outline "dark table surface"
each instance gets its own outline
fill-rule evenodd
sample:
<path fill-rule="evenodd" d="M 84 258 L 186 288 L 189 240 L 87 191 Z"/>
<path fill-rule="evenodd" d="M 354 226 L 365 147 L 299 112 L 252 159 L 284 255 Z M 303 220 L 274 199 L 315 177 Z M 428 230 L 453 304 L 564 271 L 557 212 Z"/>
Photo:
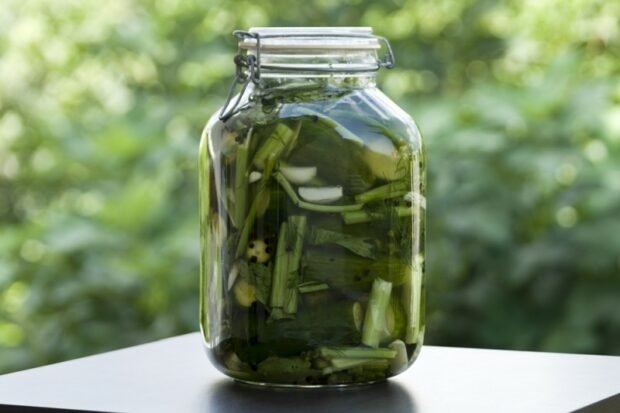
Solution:
<path fill-rule="evenodd" d="M 279 412 L 293 413 L 368 412 L 568 412 L 588 406 L 587 411 L 620 412 L 620 397 L 612 397 L 620 392 L 620 357 L 453 348 L 425 346 L 418 360 L 409 370 L 385 383 L 346 389 L 312 389 L 300 390 L 266 389 L 237 384 L 214 369 L 206 359 L 199 334 L 194 333 L 108 353 L 0 376 L 0 404 L 40 406 L 86 410 L 121 412 L 210 412 L 225 413 L 258 412 L 262 413 Z"/>

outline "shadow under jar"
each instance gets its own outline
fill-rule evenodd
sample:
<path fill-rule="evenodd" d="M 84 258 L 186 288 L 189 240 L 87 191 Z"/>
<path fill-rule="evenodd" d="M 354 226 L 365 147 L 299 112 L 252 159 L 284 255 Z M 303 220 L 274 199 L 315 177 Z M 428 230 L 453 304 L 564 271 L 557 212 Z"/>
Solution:
<path fill-rule="evenodd" d="M 374 85 L 378 69 L 393 66 L 393 57 L 386 40 L 372 34 L 371 28 L 259 28 L 235 33 L 239 40 L 236 84 L 241 88 L 207 123 L 200 146 L 201 298 L 200 321 L 208 356 L 217 368 L 232 378 L 249 383 L 289 386 L 323 386 L 379 382 L 408 369 L 420 350 L 424 334 L 424 244 L 425 170 L 421 137 L 413 120 Z M 383 41 L 388 51 L 385 58 L 378 57 Z"/>

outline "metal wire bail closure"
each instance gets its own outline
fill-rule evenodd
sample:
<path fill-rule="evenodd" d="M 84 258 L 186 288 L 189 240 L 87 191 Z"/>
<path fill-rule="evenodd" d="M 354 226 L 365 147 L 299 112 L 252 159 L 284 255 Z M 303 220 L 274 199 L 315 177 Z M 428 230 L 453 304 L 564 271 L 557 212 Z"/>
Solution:
<path fill-rule="evenodd" d="M 232 33 L 236 38 L 241 39 L 246 37 L 255 38 L 257 42 L 257 51 L 256 55 L 242 55 L 239 50 L 233 59 L 236 67 L 235 77 L 232 83 L 225 103 L 221 109 L 219 115 L 219 119 L 223 121 L 227 120 L 234 112 L 238 106 L 250 82 L 258 83 L 260 79 L 260 66 L 259 62 L 260 56 L 260 37 L 257 33 L 253 33 L 238 30 Z M 238 85 L 242 85 L 235 102 L 229 110 L 228 108 L 236 91 Z M 246 68 L 248 69 L 248 74 L 244 73 Z"/>
<path fill-rule="evenodd" d="M 234 58 L 234 62 L 236 66 L 235 77 L 232 83 L 226 100 L 219 114 L 219 119 L 224 122 L 235 113 L 250 82 L 258 84 L 261 77 L 261 68 L 272 70 L 304 71 L 304 68 L 284 67 L 276 65 L 263 65 L 261 61 L 262 39 L 269 38 L 284 38 L 288 37 L 303 38 L 312 38 L 321 37 L 330 38 L 339 37 L 346 38 L 375 39 L 385 46 L 386 52 L 384 56 L 377 60 L 377 66 L 360 69 L 352 69 L 351 72 L 362 72 L 377 71 L 382 68 L 392 69 L 395 65 L 395 57 L 389 41 L 385 37 L 372 34 L 357 34 L 351 33 L 345 34 L 331 33 L 327 34 L 305 33 L 278 34 L 272 35 L 240 30 L 236 30 L 232 33 L 238 40 L 254 39 L 256 43 L 254 47 L 255 54 L 242 54 L 240 46 Z M 317 68 L 312 70 L 323 72 L 336 72 L 341 70 L 336 68 Z M 237 98 L 231 107 L 231 102 L 239 85 L 241 85 Z"/>

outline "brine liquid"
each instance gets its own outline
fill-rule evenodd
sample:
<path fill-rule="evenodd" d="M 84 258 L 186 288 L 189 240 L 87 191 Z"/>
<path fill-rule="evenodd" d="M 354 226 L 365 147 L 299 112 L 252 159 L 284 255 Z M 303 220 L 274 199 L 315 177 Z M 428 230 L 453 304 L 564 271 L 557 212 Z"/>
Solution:
<path fill-rule="evenodd" d="M 217 367 L 230 376 L 245 381 L 286 385 L 313 385 L 363 383 L 385 379 L 406 369 L 416 356 L 424 335 L 424 169 L 419 135 L 412 121 L 389 105 L 385 97 L 375 90 L 356 90 L 307 101 L 287 98 L 259 100 L 224 123 L 218 120 L 209 124 L 201 145 L 200 162 L 201 239 L 201 323 L 210 357 Z"/>

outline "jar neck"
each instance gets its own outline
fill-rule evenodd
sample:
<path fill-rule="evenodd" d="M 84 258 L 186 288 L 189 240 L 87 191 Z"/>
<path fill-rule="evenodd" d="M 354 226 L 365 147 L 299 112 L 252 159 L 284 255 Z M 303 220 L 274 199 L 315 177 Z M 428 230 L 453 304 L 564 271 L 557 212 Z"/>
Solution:
<path fill-rule="evenodd" d="M 253 89 L 255 94 L 260 94 L 269 93 L 278 90 L 283 90 L 292 91 L 296 89 L 303 90 L 331 89 L 335 90 L 350 89 L 358 89 L 376 86 L 376 78 L 374 74 L 361 74 L 357 73 L 353 74 L 347 73 L 326 75 L 324 74 L 319 75 L 314 73 L 308 74 L 300 74 L 292 77 L 285 73 L 274 73 L 273 75 L 261 77 L 260 81 Z"/>
<path fill-rule="evenodd" d="M 260 58 L 260 76 L 257 85 L 257 91 L 278 88 L 292 88 L 296 87 L 305 88 L 323 87 L 340 89 L 345 88 L 358 88 L 371 87 L 375 85 L 377 69 L 377 52 L 372 50 L 279 50 L 277 51 L 262 51 Z M 255 54 L 254 50 L 249 50 L 247 54 Z"/>

